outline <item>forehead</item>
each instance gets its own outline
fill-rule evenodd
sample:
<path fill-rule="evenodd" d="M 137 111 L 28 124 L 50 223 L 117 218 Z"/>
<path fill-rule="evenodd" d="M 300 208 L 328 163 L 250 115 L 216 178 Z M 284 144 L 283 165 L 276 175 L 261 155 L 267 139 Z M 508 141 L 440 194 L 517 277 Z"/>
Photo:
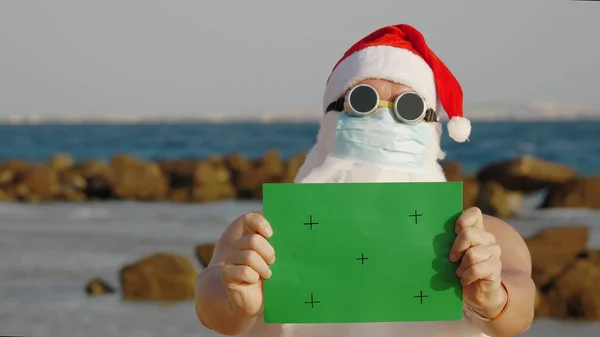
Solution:
<path fill-rule="evenodd" d="M 361 84 L 366 84 L 371 86 L 377 90 L 382 99 L 386 99 L 390 96 L 396 96 L 404 92 L 413 91 L 411 87 L 401 84 L 393 82 L 388 80 L 378 79 L 366 79 L 357 83 L 356 85 Z"/>

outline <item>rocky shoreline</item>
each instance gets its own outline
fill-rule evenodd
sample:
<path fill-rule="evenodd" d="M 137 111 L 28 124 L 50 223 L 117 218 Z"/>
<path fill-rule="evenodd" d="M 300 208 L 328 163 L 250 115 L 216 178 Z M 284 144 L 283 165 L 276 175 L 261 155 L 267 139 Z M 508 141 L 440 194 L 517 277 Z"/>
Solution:
<path fill-rule="evenodd" d="M 266 152 L 261 158 L 249 159 L 240 154 L 213 156 L 204 160 L 186 159 L 153 162 L 123 154 L 116 155 L 107 162 L 93 160 L 77 163 L 67 154 L 56 154 L 46 163 L 31 163 L 20 160 L 10 160 L 0 164 L 0 202 L 38 203 L 43 202 L 78 202 L 112 200 L 139 201 L 166 201 L 182 203 L 207 202 L 231 199 L 260 200 L 262 196 L 261 184 L 276 182 L 292 182 L 305 157 L 305 152 L 285 161 L 277 150 L 273 149 Z M 522 209 L 524 197 L 533 193 L 544 192 L 546 197 L 540 207 L 569 207 L 600 208 L 600 176 L 581 177 L 575 169 L 560 163 L 551 162 L 528 156 L 522 156 L 511 160 L 489 164 L 474 175 L 467 175 L 461 172 L 460 163 L 451 161 L 441 163 L 449 181 L 462 181 L 464 185 L 464 207 L 478 206 L 487 214 L 508 218 L 519 214 Z"/>
<path fill-rule="evenodd" d="M 108 164 L 97 161 L 75 163 L 66 155 L 57 155 L 47 164 L 34 166 L 25 162 L 11 161 L 0 166 L 0 194 L 3 200 L 21 202 L 115 200 L 190 202 L 206 202 L 230 199 L 247 199 L 260 200 L 262 182 L 292 182 L 306 154 L 300 154 L 285 162 L 276 150 L 270 150 L 261 159 L 248 159 L 239 154 L 212 157 L 205 160 L 174 160 L 153 163 L 124 155 L 115 156 Z M 600 208 L 600 176 L 582 178 L 574 168 L 528 156 L 523 156 L 511 160 L 488 165 L 474 175 L 464 175 L 458 162 L 444 162 L 443 167 L 448 180 L 464 182 L 464 207 L 478 206 L 486 213 L 506 218 L 518 215 L 522 208 L 524 198 L 532 193 L 545 192 L 542 208 Z M 536 317 L 600 321 L 600 293 L 595 286 L 600 283 L 600 251 L 587 248 L 591 228 L 583 227 L 550 228 L 526 240 L 533 259 L 533 277 L 537 286 Z M 119 270 L 120 296 L 127 301 L 184 301 L 193 299 L 195 279 L 212 257 L 215 243 L 202 243 L 192 248 L 198 261 L 191 261 L 187 257 L 163 252 L 150 255 L 124 266 Z M 92 296 L 117 292 L 114 287 L 100 279 L 94 278 L 86 285 L 86 292 Z"/>

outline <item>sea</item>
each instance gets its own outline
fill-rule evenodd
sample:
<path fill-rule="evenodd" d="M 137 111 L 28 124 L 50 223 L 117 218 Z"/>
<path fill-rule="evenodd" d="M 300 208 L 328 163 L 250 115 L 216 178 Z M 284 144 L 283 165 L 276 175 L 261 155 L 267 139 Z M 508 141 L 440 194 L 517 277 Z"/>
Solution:
<path fill-rule="evenodd" d="M 93 277 L 101 277 L 118 288 L 117 273 L 120 267 L 152 253 L 161 252 L 183 254 L 194 260 L 193 251 L 197 243 L 215 241 L 230 222 L 239 215 L 262 207 L 258 202 L 227 201 L 203 204 L 187 204 L 120 202 L 111 201 L 95 203 L 59 203 L 32 205 L 18 204 L 0 204 L 0 336 L 63 337 L 193 337 L 215 337 L 219 335 L 203 327 L 196 319 L 193 302 L 171 304 L 122 302 L 118 294 L 92 298 L 84 294 L 84 284 Z M 0 125 L 0 162 L 10 159 L 20 159 L 42 163 L 58 152 L 69 153 L 78 161 L 94 158 L 105 160 L 118 153 L 126 153 L 152 160 L 191 158 L 204 158 L 214 154 L 242 153 L 251 158 L 258 157 L 268 149 L 277 148 L 285 159 L 309 149 L 314 141 L 318 128 L 316 123 L 179 123 L 163 124 L 95 125 Z M 473 173 L 486 164 L 524 154 L 529 154 L 575 167 L 583 175 L 600 174 L 600 121 L 545 121 L 541 122 L 474 122 L 471 142 L 458 144 L 445 137 L 442 142 L 448 159 L 460 161 L 465 172 Z M 586 225 L 592 227 L 591 248 L 600 249 L 600 211 L 581 209 L 537 209 L 541 195 L 531 195 L 524 213 L 514 219 L 506 219 L 524 236 L 530 236 L 545 228 L 561 226 Z M 535 337 L 564 336 L 598 337 L 600 323 L 577 323 L 541 318 L 522 336 Z"/>

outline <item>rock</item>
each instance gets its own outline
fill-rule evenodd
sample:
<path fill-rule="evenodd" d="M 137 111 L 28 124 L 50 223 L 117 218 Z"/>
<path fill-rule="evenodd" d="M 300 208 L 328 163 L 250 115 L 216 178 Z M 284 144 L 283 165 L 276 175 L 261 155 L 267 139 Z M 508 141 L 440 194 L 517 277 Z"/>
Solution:
<path fill-rule="evenodd" d="M 63 153 L 58 153 L 54 155 L 53 155 L 48 164 L 51 167 L 59 172 L 67 169 L 73 166 L 74 164 L 74 160 L 69 154 Z"/>
<path fill-rule="evenodd" d="M 110 169 L 109 169 L 108 165 L 101 161 L 97 160 L 84 161 L 81 165 L 77 165 L 74 170 L 83 177 L 87 179 L 94 177 L 104 176 L 108 177 L 110 173 Z"/>
<path fill-rule="evenodd" d="M 281 178 L 283 175 L 285 167 L 285 163 L 281 156 L 280 152 L 275 149 L 269 149 L 264 155 L 259 165 L 265 174 L 269 175 L 270 177 L 274 177 Z"/>
<path fill-rule="evenodd" d="M 552 207 L 555 208 L 583 208 L 600 209 L 600 176 L 582 178 L 551 188 L 544 201 L 541 207 L 546 208 Z"/>
<path fill-rule="evenodd" d="M 542 159 L 530 156 L 522 156 L 515 159 L 492 164 L 482 169 L 477 175 L 478 180 L 482 182 L 493 181 L 498 182 L 505 189 L 516 191 L 521 191 L 527 193 L 536 191 L 553 186 L 566 183 L 573 180 L 577 177 L 577 173 L 575 169 L 563 164 L 546 161 Z"/>
<path fill-rule="evenodd" d="M 459 162 L 455 161 L 446 161 L 441 164 L 444 173 L 447 180 L 448 181 L 463 181 L 463 176 L 461 166 Z"/>
<path fill-rule="evenodd" d="M 98 296 L 108 294 L 113 294 L 115 291 L 115 289 L 105 281 L 99 278 L 93 278 L 87 283 L 85 287 L 85 291 L 88 295 L 93 296 Z"/>
<path fill-rule="evenodd" d="M 191 199 L 198 202 L 209 202 L 235 198 L 237 196 L 237 192 L 232 184 L 230 171 L 221 157 L 212 157 L 206 161 L 198 164 L 194 172 L 194 186 L 191 192 Z"/>
<path fill-rule="evenodd" d="M 179 188 L 174 188 L 169 191 L 168 199 L 172 202 L 179 203 L 185 203 L 193 201 L 192 194 L 192 188 L 181 187 Z"/>
<path fill-rule="evenodd" d="M 209 264 L 212 258 L 214 251 L 215 247 L 215 243 L 204 243 L 202 244 L 198 244 L 195 248 L 195 254 L 201 266 L 204 268 Z"/>
<path fill-rule="evenodd" d="M 75 173 L 79 175 L 86 180 L 86 185 L 83 192 L 89 200 L 101 200 L 110 199 L 114 197 L 112 186 L 110 169 L 106 164 L 98 160 L 90 160 L 76 166 L 71 170 Z"/>
<path fill-rule="evenodd" d="M 8 190 L 0 189 L 0 202 L 5 203 L 10 203 L 15 202 L 18 200 L 14 193 L 11 192 L 13 191 Z"/>
<path fill-rule="evenodd" d="M 502 218 L 509 218 L 514 216 L 522 211 L 523 203 L 523 197 L 521 193 L 504 189 L 500 184 L 494 181 L 489 181 L 482 184 L 478 195 L 475 202 L 476 206 L 485 214 Z"/>
<path fill-rule="evenodd" d="M 569 227 L 548 229 L 531 238 L 526 238 L 525 241 L 529 249 L 532 260 L 532 277 L 536 285 L 543 287 L 547 285 L 564 270 L 566 266 L 570 263 L 580 254 L 586 250 L 590 232 L 589 228 L 581 226 L 576 227 Z"/>
<path fill-rule="evenodd" d="M 28 188 L 25 185 L 21 184 L 17 184 L 15 185 L 7 185 L 2 187 L 2 189 L 8 200 L 13 201 L 22 201 L 26 200 L 26 198 L 29 192 Z"/>
<path fill-rule="evenodd" d="M 231 183 L 224 183 L 220 184 L 215 184 L 196 186 L 193 188 L 191 197 L 193 201 L 200 202 L 211 202 L 223 200 L 228 199 L 233 199 L 237 196 L 237 192 Z"/>
<path fill-rule="evenodd" d="M 471 177 L 463 177 L 463 209 L 467 209 L 476 206 L 476 202 L 480 191 L 480 184 L 475 178 Z"/>
<path fill-rule="evenodd" d="M 194 171 L 193 176 L 194 185 L 200 185 L 225 184 L 230 182 L 230 173 L 228 168 L 224 164 L 212 162 L 202 162 L 197 165 Z"/>
<path fill-rule="evenodd" d="M 82 202 L 87 200 L 87 198 L 86 194 L 82 191 L 66 189 L 62 190 L 57 197 L 58 201 L 59 200 L 75 202 Z"/>
<path fill-rule="evenodd" d="M 239 173 L 247 171 L 251 169 L 253 165 L 243 154 L 239 153 L 235 153 L 225 157 L 225 162 L 229 169 L 235 173 Z"/>
<path fill-rule="evenodd" d="M 235 187 L 238 192 L 238 197 L 242 199 L 262 199 L 262 185 L 265 183 L 277 183 L 282 181 L 285 167 L 284 163 L 278 151 L 274 150 L 269 150 L 259 162 L 249 170 L 240 173 L 235 182 Z"/>
<path fill-rule="evenodd" d="M 550 312 L 553 317 L 564 318 L 572 318 L 586 320 L 600 320 L 600 291 L 598 291 L 598 284 L 600 284 L 600 266 L 590 261 L 579 259 L 574 262 L 561 276 L 557 278 L 553 286 L 548 293 L 548 298 L 551 303 Z"/>
<path fill-rule="evenodd" d="M 14 178 L 14 174 L 12 171 L 8 170 L 4 170 L 0 169 L 0 185 L 6 185 L 12 183 Z"/>
<path fill-rule="evenodd" d="M 550 307 L 551 305 L 546 295 L 541 292 L 539 288 L 539 287 L 536 288 L 535 307 L 535 318 L 539 318 L 546 317 L 550 315 Z"/>
<path fill-rule="evenodd" d="M 59 173 L 59 179 L 61 186 L 61 188 L 65 189 L 76 190 L 81 191 L 85 189 L 87 185 L 86 179 L 79 173 L 75 171 L 69 169 L 65 169 Z"/>
<path fill-rule="evenodd" d="M 158 253 L 149 256 L 139 261 L 122 268 L 120 272 L 120 279 L 122 290 L 123 299 L 128 300 L 155 300 L 178 301 L 190 300 L 194 298 L 195 287 L 195 283 L 198 273 L 189 259 L 184 256 L 162 253 Z"/>
<path fill-rule="evenodd" d="M 195 160 L 171 160 L 167 161 L 159 162 L 159 165 L 163 171 L 167 176 L 169 180 L 169 184 L 171 189 L 176 189 L 191 188 L 194 183 L 194 173 L 198 165 L 199 161 Z"/>
<path fill-rule="evenodd" d="M 301 152 L 295 156 L 290 159 L 287 163 L 281 180 L 282 183 L 293 183 L 301 166 L 302 166 L 305 160 L 307 154 L 305 152 Z"/>
<path fill-rule="evenodd" d="M 25 173 L 32 169 L 33 165 L 25 161 L 19 160 L 8 160 L 0 166 L 0 184 L 3 185 L 15 182 L 18 182 Z"/>
<path fill-rule="evenodd" d="M 460 163 L 456 161 L 448 161 L 441 163 L 442 168 L 447 181 L 452 182 L 463 182 L 463 209 L 468 209 L 468 208 L 476 206 L 477 197 L 481 189 L 480 184 L 477 179 L 471 176 L 463 175 Z"/>
<path fill-rule="evenodd" d="M 60 193 L 61 189 L 59 174 L 56 170 L 51 167 L 45 166 L 37 166 L 24 173 L 22 179 L 21 183 L 27 190 L 25 197 L 29 202 L 48 201 L 53 200 Z"/>
<path fill-rule="evenodd" d="M 584 251 L 582 258 L 584 258 L 600 266 L 600 250 L 589 250 L 585 252 Z"/>
<path fill-rule="evenodd" d="M 112 160 L 110 164 L 111 178 L 111 184 L 114 195 L 121 199 L 126 200 L 153 201 L 165 199 L 169 189 L 167 177 L 156 163 L 145 161 L 126 155 L 116 155 Z"/>

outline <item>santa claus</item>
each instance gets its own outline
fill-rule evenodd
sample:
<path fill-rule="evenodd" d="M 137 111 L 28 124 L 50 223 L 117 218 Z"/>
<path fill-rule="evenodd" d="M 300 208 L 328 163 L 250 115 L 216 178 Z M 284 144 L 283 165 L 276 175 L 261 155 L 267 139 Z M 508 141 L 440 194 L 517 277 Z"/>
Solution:
<path fill-rule="evenodd" d="M 324 114 L 321 121 L 316 143 L 309 152 L 296 178 L 297 183 L 407 182 L 446 181 L 438 161 L 444 157 L 440 144 L 442 130 L 440 119 L 443 110 L 449 117 L 448 127 L 449 137 L 463 143 L 470 136 L 471 124 L 462 114 L 463 94 L 459 83 L 445 65 L 428 47 L 421 33 L 411 26 L 402 24 L 382 28 L 361 39 L 348 50 L 334 67 L 326 85 L 323 104 Z M 464 317 L 462 321 L 350 324 L 267 325 L 262 321 L 262 280 L 271 276 L 269 265 L 275 261 L 276 252 L 266 239 L 274 234 L 268 222 L 260 212 L 249 213 L 235 220 L 224 233 L 217 245 L 211 263 L 198 279 L 196 305 L 198 316 L 205 326 L 223 334 L 271 337 L 290 336 L 332 337 L 345 336 L 445 336 L 449 337 L 512 336 L 525 332 L 532 320 L 535 288 L 531 279 L 531 263 L 528 250 L 521 237 L 505 222 L 482 214 L 476 207 L 464 211 L 455 224 L 457 236 L 448 259 L 460 262 L 457 272 L 463 286 Z M 406 277 L 410 277 L 412 271 L 406 270 Z"/>
<path fill-rule="evenodd" d="M 327 82 L 323 102 L 324 113 L 316 143 L 309 153 L 296 178 L 296 182 L 434 181 L 444 181 L 445 177 L 437 161 L 445 156 L 440 146 L 442 130 L 439 119 L 444 109 L 450 118 L 448 126 L 450 138 L 463 143 L 467 140 L 471 130 L 470 121 L 462 116 L 463 95 L 460 85 L 449 70 L 428 47 L 422 35 L 410 25 L 387 26 L 376 31 L 354 44 L 336 64 Z"/>

